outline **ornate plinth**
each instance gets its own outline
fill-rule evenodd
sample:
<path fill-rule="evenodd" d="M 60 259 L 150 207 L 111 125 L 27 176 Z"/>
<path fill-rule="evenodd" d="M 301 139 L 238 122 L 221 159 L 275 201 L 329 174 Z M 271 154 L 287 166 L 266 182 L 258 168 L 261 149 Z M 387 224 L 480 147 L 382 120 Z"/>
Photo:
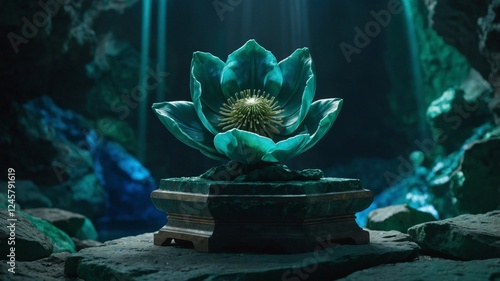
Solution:
<path fill-rule="evenodd" d="M 202 252 L 243 251 L 279 253 L 296 253 L 313 251 L 318 248 L 331 246 L 337 243 L 369 244 L 369 234 L 356 224 L 354 214 L 367 208 L 373 200 L 373 192 L 361 188 L 360 180 L 352 179 L 326 178 L 316 181 L 272 182 L 235 182 L 213 181 L 196 178 L 173 178 L 161 180 L 160 188 L 152 192 L 151 197 L 153 204 L 160 210 L 166 213 L 168 221 L 164 227 L 154 234 L 154 245 L 171 245 L 173 239 L 178 243 L 192 242 L 195 249 Z"/>

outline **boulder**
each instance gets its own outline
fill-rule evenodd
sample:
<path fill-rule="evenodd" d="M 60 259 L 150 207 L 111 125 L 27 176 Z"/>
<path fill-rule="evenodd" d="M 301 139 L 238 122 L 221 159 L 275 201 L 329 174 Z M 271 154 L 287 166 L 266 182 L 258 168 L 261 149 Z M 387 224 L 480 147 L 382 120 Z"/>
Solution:
<path fill-rule="evenodd" d="M 500 211 L 495 211 L 484 214 L 476 215 L 463 215 L 445 220 L 420 224 L 408 229 L 408 234 L 412 236 L 421 247 L 422 249 L 445 256 L 457 259 L 468 260 L 500 258 L 500 234 L 498 226 L 500 225 Z"/>
<path fill-rule="evenodd" d="M 371 243 L 366 245 L 340 245 L 307 253 L 284 255 L 225 253 L 209 254 L 197 252 L 193 249 L 174 246 L 154 246 L 153 241 L 153 233 L 148 233 L 137 236 L 132 236 L 106 242 L 103 246 L 84 249 L 68 258 L 65 265 L 65 272 L 68 277 L 89 280 L 98 276 L 103 280 L 126 280 L 139 279 L 144 281 L 149 280 L 214 280 L 331 280 L 341 277 L 358 270 L 382 264 L 413 260 L 417 256 L 418 247 L 409 236 L 395 231 L 388 232 L 376 231 L 370 231 Z"/>
<path fill-rule="evenodd" d="M 458 174 L 460 180 L 452 182 L 451 189 L 456 199 L 454 202 L 457 209 L 463 213 L 483 213 L 494 210 L 500 210 L 500 138 L 492 138 L 487 140 L 474 142 L 466 148 L 463 156 L 461 160 L 461 168 Z"/>
<path fill-rule="evenodd" d="M 39 230 L 52 241 L 53 249 L 53 253 L 65 252 L 75 253 L 75 245 L 71 239 L 66 233 L 45 220 L 34 217 L 28 214 L 20 214 L 28 220 Z"/>
<path fill-rule="evenodd" d="M 406 233 L 408 229 L 414 225 L 430 221 L 435 221 L 435 218 L 431 214 L 424 212 L 418 210 L 410 207 L 406 204 L 401 205 L 389 206 L 388 207 L 377 209 L 370 212 L 367 223 L 367 228 L 374 230 L 383 230 L 387 231 L 392 230 L 396 230 L 401 232 Z"/>
<path fill-rule="evenodd" d="M 13 223 L 15 227 L 14 231 L 15 235 L 15 257 L 16 261 L 30 261 L 46 257 L 53 253 L 53 245 L 51 239 L 39 230 L 36 226 L 23 216 L 16 212 L 15 217 L 9 216 L 9 212 L 6 210 L 0 210 L 0 259 L 9 260 L 10 248 L 14 245 L 9 245 L 9 238 L 12 232 L 7 227 Z M 6 220 L 14 217 L 18 221 L 11 222 Z M 2 264 L 6 264 L 3 261 Z"/>
<path fill-rule="evenodd" d="M 85 221 L 85 217 L 79 214 L 55 208 L 33 208 L 31 209 L 24 209 L 23 211 L 35 217 L 42 219 L 51 223 L 58 228 L 62 230 L 72 237 L 80 230 L 83 225 Z"/>

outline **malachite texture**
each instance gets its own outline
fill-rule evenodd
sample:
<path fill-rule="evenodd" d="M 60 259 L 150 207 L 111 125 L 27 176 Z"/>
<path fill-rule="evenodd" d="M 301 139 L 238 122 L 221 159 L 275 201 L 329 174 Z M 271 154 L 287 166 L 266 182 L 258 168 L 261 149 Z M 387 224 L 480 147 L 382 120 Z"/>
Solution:
<path fill-rule="evenodd" d="M 190 88 L 192 102 L 184 101 L 161 102 L 153 104 L 153 109 L 161 121 L 172 134 L 183 143 L 198 150 L 208 157 L 218 160 L 234 160 L 244 164 L 254 164 L 262 161 L 269 162 L 283 162 L 308 150 L 326 134 L 336 119 L 342 106 L 343 100 L 338 98 L 321 99 L 313 102 L 316 86 L 314 64 L 307 48 L 298 49 L 279 63 L 273 54 L 259 45 L 255 40 L 249 40 L 242 47 L 230 54 L 225 62 L 209 53 L 195 52 L 192 59 Z M 260 90 L 276 100 L 279 107 L 279 124 L 275 125 L 279 133 L 264 135 L 237 127 L 224 130 L 220 120 L 228 117 L 220 112 L 225 103 L 227 108 L 231 108 L 229 99 L 244 90 Z M 257 121 L 251 121 L 260 114 L 248 117 L 234 113 L 235 121 L 250 122 L 257 126 L 268 120 L 265 116 Z"/>

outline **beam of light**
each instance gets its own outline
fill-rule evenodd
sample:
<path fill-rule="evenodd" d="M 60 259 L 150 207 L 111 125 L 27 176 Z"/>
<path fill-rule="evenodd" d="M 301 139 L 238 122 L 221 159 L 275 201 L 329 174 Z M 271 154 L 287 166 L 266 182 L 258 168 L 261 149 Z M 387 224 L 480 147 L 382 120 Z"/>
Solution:
<path fill-rule="evenodd" d="M 159 0 L 158 5 L 158 24 L 157 31 L 158 29 L 157 39 L 158 41 L 157 48 L 158 71 L 162 73 L 166 72 L 166 48 L 167 16 L 167 6 L 168 0 Z M 157 102 L 165 101 L 166 98 L 165 93 L 166 79 L 163 79 L 163 81 L 159 81 L 159 85 L 157 89 L 156 98 Z"/>
<path fill-rule="evenodd" d="M 138 159 L 143 162 L 145 161 L 146 153 L 147 123 L 147 119 L 149 107 L 148 90 L 148 85 L 147 81 L 148 75 L 149 49 L 150 41 L 150 24 L 152 0 L 143 0 L 142 5 L 143 16 L 142 21 L 141 51 L 139 75 L 140 91 L 145 91 L 140 94 L 141 98 L 139 102 L 138 123 Z"/>
<path fill-rule="evenodd" d="M 406 30 L 410 56 L 410 68 L 412 79 L 412 83 L 415 96 L 418 121 L 418 134 L 419 138 L 426 138 L 428 133 L 427 133 L 424 97 L 423 81 L 421 75 L 420 68 L 421 70 L 419 55 L 419 49 L 415 26 L 413 20 L 414 20 L 412 8 L 411 0 L 402 0 L 406 25 Z"/>

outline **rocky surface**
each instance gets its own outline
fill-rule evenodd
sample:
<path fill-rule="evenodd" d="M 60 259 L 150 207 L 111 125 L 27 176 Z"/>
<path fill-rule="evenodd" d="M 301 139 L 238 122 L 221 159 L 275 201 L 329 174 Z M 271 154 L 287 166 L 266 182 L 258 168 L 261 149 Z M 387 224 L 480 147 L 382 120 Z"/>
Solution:
<path fill-rule="evenodd" d="M 80 229 L 83 225 L 85 221 L 85 217 L 79 214 L 55 208 L 34 208 L 30 209 L 24 209 L 23 211 L 33 216 L 47 221 L 51 223 L 71 236 L 75 236 Z"/>
<path fill-rule="evenodd" d="M 498 39 L 500 35 L 499 12 L 500 0 L 479 0 L 474 2 L 463 0 L 432 0 L 427 2 L 431 11 L 431 16 L 433 27 L 444 39 L 447 43 L 457 48 L 467 59 L 472 66 L 481 73 L 484 78 L 488 80 L 493 87 L 495 92 L 493 97 L 489 103 L 490 110 L 492 111 L 496 124 L 500 124 L 500 49 L 498 43 Z"/>
<path fill-rule="evenodd" d="M 8 264 L 4 262 L 0 263 L 0 280 L 19 281 L 66 281 L 69 279 L 64 276 L 64 263 L 66 259 L 70 254 L 66 252 L 64 253 L 57 253 L 41 259 L 33 261 L 16 261 L 15 275 L 7 271 L 10 268 Z"/>
<path fill-rule="evenodd" d="M 390 206 L 374 210 L 369 214 L 367 224 L 367 228 L 374 230 L 383 230 L 387 231 L 392 230 L 396 230 L 405 233 L 407 232 L 408 228 L 418 224 L 436 220 L 431 214 L 417 210 L 408 206 L 406 203 L 401 205 Z"/>
<path fill-rule="evenodd" d="M 478 215 L 463 215 L 453 218 L 439 221 L 420 224 L 408 229 L 408 234 L 412 236 L 423 249 L 441 255 L 458 259 L 466 260 L 500 258 L 500 234 L 498 230 L 500 223 L 500 211 L 495 211 L 484 214 Z"/>
<path fill-rule="evenodd" d="M 410 281 L 431 280 L 468 280 L 472 281 L 493 280 L 498 280 L 500 277 L 500 259 L 492 259 L 476 261 L 461 261 L 438 259 L 423 259 L 410 263 L 402 263 L 378 266 L 356 272 L 344 278 L 340 279 L 344 281 L 371 280 L 397 281 L 404 280 Z"/>
<path fill-rule="evenodd" d="M 92 240 L 80 240 L 76 238 L 72 238 L 73 241 L 75 245 L 76 251 L 80 251 L 82 249 L 93 247 L 95 247 L 103 245 L 103 243 L 98 241 Z"/>
<path fill-rule="evenodd" d="M 480 50 L 488 62 L 490 67 L 490 72 L 488 76 L 489 81 L 494 88 L 494 95 L 489 104 L 489 106 L 493 114 L 496 124 L 500 126 L 500 48 L 498 42 L 500 35 L 500 0 L 492 0 L 489 4 L 487 14 L 478 20 L 478 25 L 480 30 L 479 35 L 480 40 L 479 47 Z"/>
<path fill-rule="evenodd" d="M 103 246 L 89 249 L 85 249 L 76 254 L 69 257 L 65 266 L 65 273 L 70 277 L 76 277 L 86 280 L 166 280 L 231 280 L 331 280 L 344 276 L 357 270 L 386 263 L 393 263 L 412 260 L 417 257 L 418 247 L 407 235 L 394 231 L 388 232 L 370 231 L 371 245 L 347 245 L 337 246 L 309 253 L 288 255 L 226 254 L 210 254 L 200 253 L 190 249 L 173 246 L 163 247 L 153 245 L 153 234 L 151 233 L 106 242 Z"/>
<path fill-rule="evenodd" d="M 260 181 L 258 182 L 279 181 L 300 181 L 317 180 L 321 179 L 324 175 L 323 171 L 319 169 L 292 170 L 285 165 L 275 163 L 269 164 L 243 165 L 235 161 L 231 161 L 226 164 L 214 167 L 210 169 L 201 175 L 199 178 L 217 181 L 253 182 Z"/>
<path fill-rule="evenodd" d="M 13 228 L 15 235 L 15 259 L 19 261 L 30 261 L 46 257 L 52 253 L 53 249 L 52 241 L 28 220 L 22 216 L 16 216 L 17 221 L 13 222 L 15 227 Z M 9 259 L 10 249 L 12 245 L 8 244 L 11 231 L 8 227 L 11 223 L 6 219 L 10 219 L 9 214 L 6 210 L 0 211 L 0 259 Z M 3 261 L 1 264 L 5 264 Z"/>
<path fill-rule="evenodd" d="M 490 118 L 490 113 L 488 109 L 488 105 L 486 99 L 481 97 L 481 93 L 474 93 L 475 95 L 471 97 L 467 95 L 464 90 L 457 88 L 452 88 L 445 91 L 442 96 L 431 103 L 427 110 L 427 117 L 431 127 L 434 141 L 445 149 L 447 154 L 459 149 L 463 144 L 473 133 L 474 129 L 487 122 Z"/>
<path fill-rule="evenodd" d="M 103 222 L 116 221 L 134 221 L 138 220 L 163 221 L 164 216 L 157 212 L 148 199 L 150 192 L 156 189 L 157 185 L 149 170 L 136 158 L 125 150 L 121 145 L 105 138 L 104 132 L 91 126 L 92 121 L 73 111 L 60 108 L 49 96 L 43 96 L 32 100 L 19 107 L 17 114 L 20 118 L 13 124 L 20 123 L 18 130 L 9 132 L 9 137 L 16 136 L 16 141 L 11 143 L 18 146 L 0 151 L 0 155 L 9 151 L 22 151 L 10 160 L 9 165 L 16 167 L 16 174 L 19 179 L 30 178 L 35 182 L 19 180 L 20 188 L 19 202 L 24 208 L 51 207 L 67 210 L 84 215 L 93 220 L 99 217 Z M 99 129 L 105 127 L 111 130 L 114 125 L 108 122 L 104 125 L 101 121 Z M 0 147 L 4 138 L 0 138 Z"/>
<path fill-rule="evenodd" d="M 466 0 L 433 0 L 427 1 L 430 11 L 430 22 L 434 30 L 449 44 L 453 46 L 457 49 L 466 57 L 470 64 L 486 78 L 489 73 L 489 68 L 487 60 L 480 52 L 479 46 L 478 19 L 487 14 L 488 5 L 491 0 L 479 0 L 474 2 Z"/>
<path fill-rule="evenodd" d="M 409 229 L 411 233 L 425 249 L 429 249 L 427 244 L 439 247 L 443 245 L 462 252 L 467 256 L 451 254 L 452 251 L 426 251 L 433 256 L 423 255 L 419 247 L 409 235 L 396 231 L 370 231 L 371 244 L 365 245 L 334 245 L 330 248 L 320 249 L 310 253 L 278 255 L 272 254 L 237 253 L 217 253 L 207 254 L 177 245 L 164 247 L 153 245 L 153 233 L 132 236 L 93 245 L 98 247 L 84 249 L 75 254 L 63 253 L 53 254 L 35 261 L 16 261 L 16 274 L 14 279 L 7 270 L 9 266 L 6 262 L 0 263 L 0 280 L 40 280 L 52 281 L 75 280 L 141 280 L 241 280 L 245 281 L 262 280 L 338 280 L 409 280 L 497 280 L 500 276 L 500 240 L 496 230 L 500 222 L 500 211 L 479 215 L 465 215 L 452 219 L 421 224 Z M 422 232 L 418 229 L 424 229 L 427 235 L 414 235 Z M 455 260 L 458 259 L 472 259 L 472 261 Z M 435 225 L 449 225 L 443 228 Z M 443 259 L 447 256 L 454 259 Z"/>

